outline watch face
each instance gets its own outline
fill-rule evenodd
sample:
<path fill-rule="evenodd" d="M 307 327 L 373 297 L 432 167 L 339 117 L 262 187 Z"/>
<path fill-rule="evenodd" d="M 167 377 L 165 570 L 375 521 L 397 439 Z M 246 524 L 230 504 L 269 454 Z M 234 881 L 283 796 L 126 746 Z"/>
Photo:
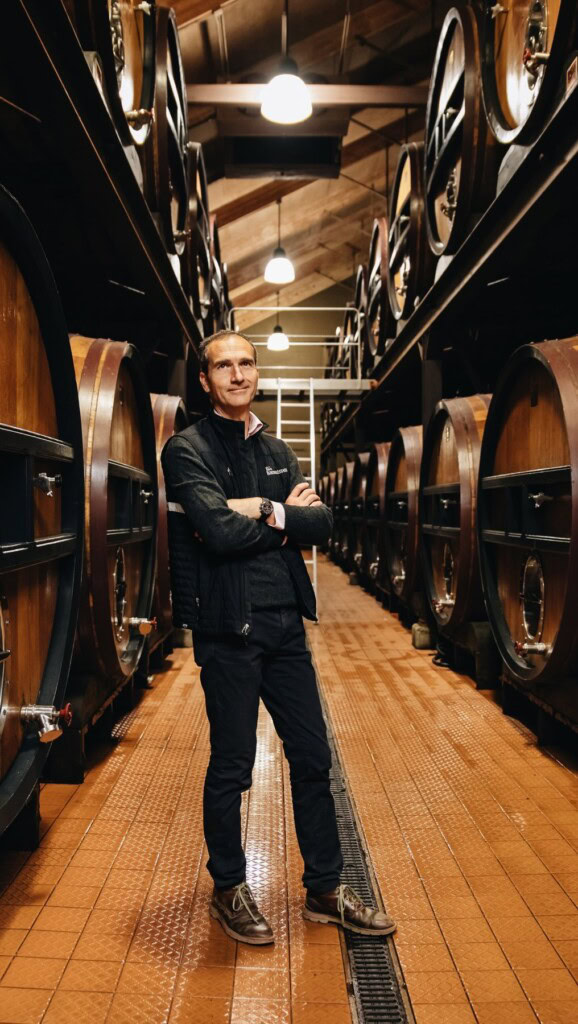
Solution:
<path fill-rule="evenodd" d="M 262 518 L 268 518 L 273 511 L 273 505 L 270 499 L 265 499 L 261 502 L 260 509 Z"/>

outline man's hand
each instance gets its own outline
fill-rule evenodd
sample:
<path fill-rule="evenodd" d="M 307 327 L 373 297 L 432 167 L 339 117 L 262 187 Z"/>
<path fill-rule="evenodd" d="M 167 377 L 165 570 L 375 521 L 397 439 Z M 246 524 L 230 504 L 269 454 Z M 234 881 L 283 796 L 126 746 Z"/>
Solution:
<path fill-rule="evenodd" d="M 227 499 L 227 504 L 230 509 L 251 519 L 261 520 L 260 506 L 263 499 L 260 497 L 252 497 L 250 498 Z M 264 521 L 269 525 L 274 525 L 275 521 L 275 515 L 273 511 L 270 516 Z"/>
<path fill-rule="evenodd" d="M 305 482 L 301 482 L 296 485 L 286 499 L 285 504 L 300 506 L 309 506 L 313 507 L 322 505 L 323 503 L 319 497 L 311 487 Z"/>

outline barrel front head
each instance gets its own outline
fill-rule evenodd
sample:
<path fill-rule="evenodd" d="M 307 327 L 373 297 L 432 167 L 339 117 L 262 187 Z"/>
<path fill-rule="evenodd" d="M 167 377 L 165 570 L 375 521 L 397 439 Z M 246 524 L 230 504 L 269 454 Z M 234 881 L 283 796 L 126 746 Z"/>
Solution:
<path fill-rule="evenodd" d="M 514 143 L 527 145 L 533 142 L 543 128 L 561 81 L 564 65 L 573 47 L 576 28 L 576 0 L 536 0 L 526 3 L 496 4 L 491 0 L 485 0 L 483 10 L 483 64 L 482 69 L 483 99 L 489 124 L 496 138 L 506 145 Z"/>
<path fill-rule="evenodd" d="M 476 532 L 477 485 L 481 440 L 487 416 L 489 396 L 477 396 L 439 401 L 425 433 L 420 485 L 420 515 L 424 581 L 427 598 L 439 627 L 444 632 L 450 633 L 463 623 L 486 619 L 479 579 Z"/>
<path fill-rule="evenodd" d="M 370 243 L 368 273 L 367 324 L 367 343 L 368 349 L 367 370 L 370 371 L 373 363 L 385 353 L 388 341 L 395 337 L 396 329 L 389 302 L 387 285 L 389 270 L 389 236 L 387 219 L 383 216 L 375 219 Z"/>
<path fill-rule="evenodd" d="M 401 147 L 391 198 L 391 206 L 389 220 L 389 258 L 388 291 L 391 310 L 394 318 L 401 321 L 406 321 L 431 284 L 433 261 L 427 240 L 425 213 L 424 173 L 423 169 L 424 153 L 423 143 L 408 143 Z"/>
<path fill-rule="evenodd" d="M 46 257 L 30 222 L 15 199 L 0 186 L 0 461 L 4 491 L 0 512 L 0 831 L 6 829 L 25 805 L 40 778 L 49 748 L 42 742 L 59 735 L 58 716 L 64 702 L 75 632 L 82 566 L 83 486 L 83 449 L 79 410 L 65 317 Z"/>
<path fill-rule="evenodd" d="M 392 592 L 407 605 L 418 587 L 420 577 L 419 554 L 419 479 L 422 450 L 422 426 L 413 426 L 399 429 L 392 441 L 388 461 L 385 494 L 386 505 L 385 544 L 388 571 Z"/>
<path fill-rule="evenodd" d="M 483 210 L 494 196 L 497 176 L 497 146 L 489 130 L 481 97 L 481 59 L 478 16 L 474 8 L 464 6 L 450 9 L 441 29 L 432 75 L 426 115 L 425 160 L 426 222 L 430 247 L 436 255 L 455 253 L 471 227 L 473 214 Z"/>
<path fill-rule="evenodd" d="M 500 653 L 512 677 L 524 683 L 546 682 L 578 672 L 578 632 L 576 628 L 576 609 L 578 605 L 578 499 L 575 482 L 578 459 L 578 338 L 526 346 L 518 350 L 508 362 L 491 403 L 481 450 L 478 504 L 478 533 L 482 582 L 488 615 Z"/>
<path fill-rule="evenodd" d="M 90 695 L 79 700 L 79 712 L 89 717 L 119 681 L 132 675 L 138 663 L 145 637 L 152 629 L 151 609 L 154 583 L 158 495 L 156 450 L 153 415 L 142 360 L 137 350 L 125 343 L 74 336 L 71 340 L 77 374 L 85 445 L 85 478 L 86 494 L 84 594 L 79 621 L 79 648 L 72 675 L 78 680 L 83 674 L 97 681 Z"/>
<path fill-rule="evenodd" d="M 390 446 L 388 442 L 377 442 L 372 447 L 368 463 L 363 540 L 363 564 L 364 572 L 371 588 L 389 590 L 389 582 L 385 567 L 384 538 L 385 512 L 386 506 L 385 491 L 387 468 Z"/>

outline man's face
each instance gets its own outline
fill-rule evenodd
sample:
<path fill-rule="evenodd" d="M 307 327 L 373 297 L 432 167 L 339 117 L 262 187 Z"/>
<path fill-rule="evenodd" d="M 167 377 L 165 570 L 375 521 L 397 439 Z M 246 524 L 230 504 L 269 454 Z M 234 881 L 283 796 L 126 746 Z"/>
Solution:
<path fill-rule="evenodd" d="M 208 373 L 200 373 L 201 385 L 210 397 L 214 408 L 229 415 L 242 413 L 248 409 L 256 393 L 258 382 L 258 373 L 252 346 L 244 339 L 233 334 L 228 337 L 217 339 L 208 346 Z"/>

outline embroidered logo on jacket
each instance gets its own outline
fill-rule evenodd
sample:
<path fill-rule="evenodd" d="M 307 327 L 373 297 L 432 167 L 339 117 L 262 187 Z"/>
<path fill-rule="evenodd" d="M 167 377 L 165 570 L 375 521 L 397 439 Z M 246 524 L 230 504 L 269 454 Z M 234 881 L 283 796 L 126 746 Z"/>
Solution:
<path fill-rule="evenodd" d="M 271 468 L 273 467 L 265 466 L 265 470 L 267 475 L 277 475 L 289 472 L 287 467 L 276 469 Z"/>

